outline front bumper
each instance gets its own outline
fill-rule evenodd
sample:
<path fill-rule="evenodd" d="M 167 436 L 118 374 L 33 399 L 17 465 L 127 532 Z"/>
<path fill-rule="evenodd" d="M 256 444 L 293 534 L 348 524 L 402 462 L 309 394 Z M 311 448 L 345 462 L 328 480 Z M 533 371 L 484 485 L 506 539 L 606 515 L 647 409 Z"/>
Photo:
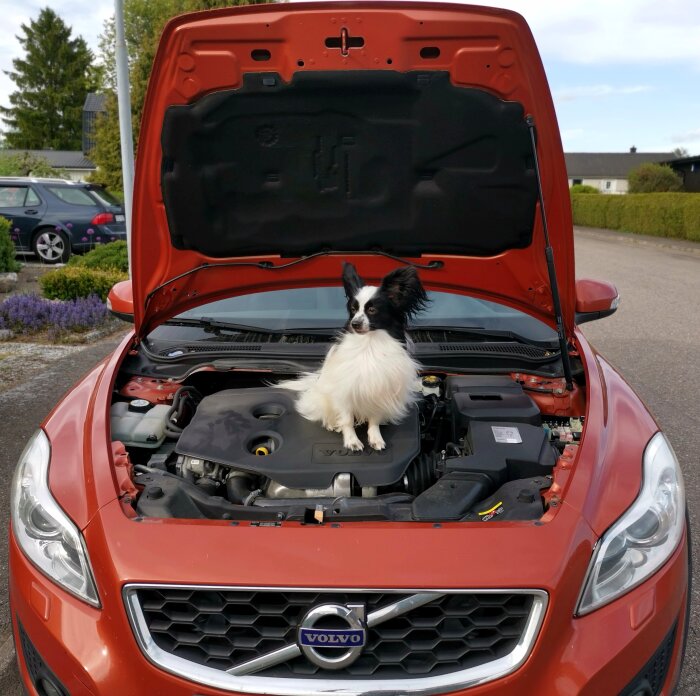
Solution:
<path fill-rule="evenodd" d="M 679 677 L 683 650 L 688 594 L 688 548 L 686 538 L 668 563 L 651 579 L 620 599 L 584 617 L 578 619 L 556 616 L 556 601 L 552 601 L 533 651 L 523 666 L 508 676 L 483 685 L 450 693 L 466 696 L 492 696 L 508 692 L 525 696 L 545 693 L 551 696 L 593 695 L 602 696 L 619 694 L 638 681 L 648 663 L 668 641 L 668 668 L 660 694 L 670 694 Z M 96 610 L 64 592 L 35 569 L 22 554 L 10 535 L 10 600 L 20 673 L 29 694 L 35 695 L 19 636 L 19 623 L 39 655 L 71 696 L 128 694 L 132 696 L 217 696 L 240 693 L 211 688 L 163 671 L 149 662 L 139 648 L 128 621 L 120 588 L 100 588 L 104 608 Z M 411 694 L 410 681 L 406 683 L 401 693 Z M 349 682 L 347 693 L 359 694 Z"/>

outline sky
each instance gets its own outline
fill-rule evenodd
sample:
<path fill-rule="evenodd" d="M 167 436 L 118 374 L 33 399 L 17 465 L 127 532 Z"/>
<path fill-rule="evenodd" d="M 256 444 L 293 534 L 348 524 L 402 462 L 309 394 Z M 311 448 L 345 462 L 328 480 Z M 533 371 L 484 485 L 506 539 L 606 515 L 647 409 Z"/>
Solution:
<path fill-rule="evenodd" d="M 669 152 L 679 147 L 700 155 L 700 1 L 691 0 L 488 0 L 477 4 L 505 7 L 520 12 L 529 23 L 540 50 L 553 94 L 565 152 L 623 152 L 635 145 L 640 152 Z M 95 53 L 104 22 L 113 12 L 113 0 L 0 0 L 0 70 L 10 70 L 12 58 L 22 54 L 15 36 L 21 32 L 21 25 L 36 17 L 42 7 L 49 6 L 82 36 Z M 0 73 L 0 105 L 9 106 L 8 96 L 16 87 L 4 73 Z"/>

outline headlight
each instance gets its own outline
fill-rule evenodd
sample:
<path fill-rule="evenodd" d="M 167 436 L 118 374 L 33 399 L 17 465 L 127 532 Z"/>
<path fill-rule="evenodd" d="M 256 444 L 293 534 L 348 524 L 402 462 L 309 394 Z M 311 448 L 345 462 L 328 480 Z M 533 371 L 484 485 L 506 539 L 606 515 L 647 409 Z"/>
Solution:
<path fill-rule="evenodd" d="M 45 433 L 39 429 L 29 441 L 20 458 L 13 480 L 11 506 L 14 535 L 24 554 L 49 578 L 73 594 L 96 607 L 100 605 L 89 561 L 82 537 L 79 531 L 53 498 L 48 488 L 48 469 L 50 458 L 50 445 Z"/>
<path fill-rule="evenodd" d="M 683 534 L 685 515 L 685 495 L 681 471 L 672 448 L 662 433 L 657 433 L 647 445 L 643 459 L 643 484 L 640 494 L 632 505 L 604 534 L 597 544 L 584 583 L 576 615 L 586 614 L 610 602 L 643 582 L 659 569 L 675 551 Z"/>

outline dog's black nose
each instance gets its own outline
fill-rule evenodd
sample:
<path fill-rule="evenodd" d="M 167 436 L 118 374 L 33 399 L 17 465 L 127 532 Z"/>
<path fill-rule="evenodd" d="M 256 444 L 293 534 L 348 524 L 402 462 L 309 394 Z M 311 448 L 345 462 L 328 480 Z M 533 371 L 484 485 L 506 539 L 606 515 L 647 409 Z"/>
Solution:
<path fill-rule="evenodd" d="M 363 324 L 364 323 L 360 320 L 361 321 L 352 321 L 351 324 L 352 328 L 359 329 L 357 328 L 362 328 Z"/>

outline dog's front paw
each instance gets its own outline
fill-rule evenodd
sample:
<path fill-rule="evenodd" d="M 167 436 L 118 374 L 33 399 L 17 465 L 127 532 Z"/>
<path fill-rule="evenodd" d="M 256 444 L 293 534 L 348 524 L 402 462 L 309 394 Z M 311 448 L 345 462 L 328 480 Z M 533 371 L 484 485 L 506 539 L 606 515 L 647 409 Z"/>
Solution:
<path fill-rule="evenodd" d="M 363 450 L 363 444 L 359 438 L 355 435 L 351 437 L 344 437 L 344 447 L 351 451 L 359 451 Z"/>
<path fill-rule="evenodd" d="M 370 435 L 368 438 L 369 445 L 375 450 L 380 451 L 386 448 L 386 444 L 381 435 L 378 434 L 375 436 Z"/>

